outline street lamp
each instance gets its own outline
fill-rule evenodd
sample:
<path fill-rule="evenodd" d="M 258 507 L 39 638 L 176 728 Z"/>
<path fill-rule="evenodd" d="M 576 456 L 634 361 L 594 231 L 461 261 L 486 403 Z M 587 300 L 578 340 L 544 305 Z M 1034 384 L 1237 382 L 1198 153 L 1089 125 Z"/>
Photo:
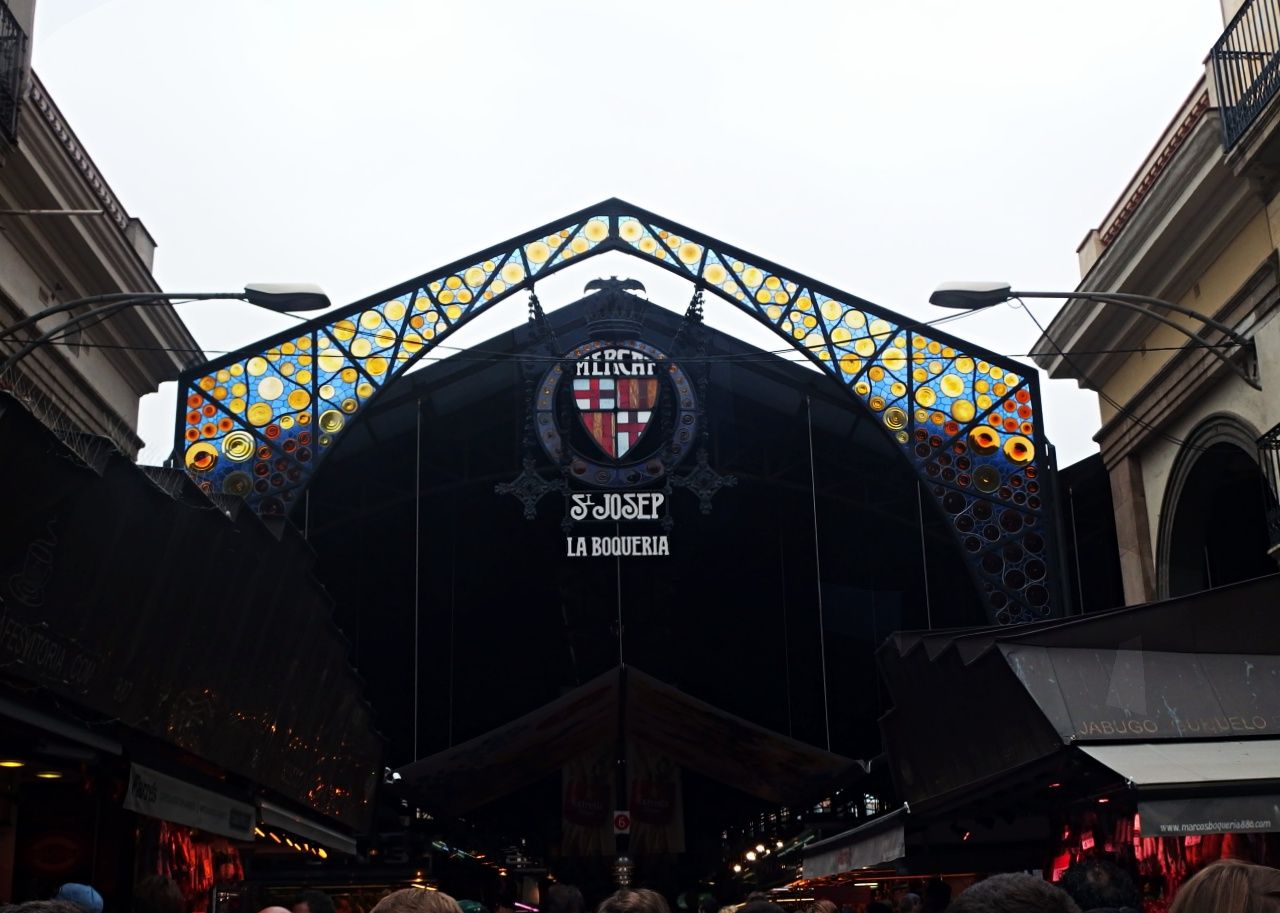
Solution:
<path fill-rule="evenodd" d="M 1150 296 L 1128 293 L 1080 291 L 1069 292 L 1013 291 L 1009 283 L 989 282 L 948 282 L 940 285 L 929 297 L 930 304 L 954 309 L 979 310 L 1012 300 L 1027 298 L 1050 298 L 1093 301 L 1133 310 L 1178 331 L 1195 344 L 1207 350 L 1237 376 L 1254 389 L 1261 390 L 1261 384 L 1245 372 L 1224 353 L 1187 328 L 1154 309 L 1166 309 L 1194 319 L 1206 327 L 1217 330 L 1233 343 L 1247 351 L 1253 351 L 1253 342 L 1222 322 L 1181 305 Z"/>
<path fill-rule="evenodd" d="M 91 321 L 97 323 L 134 306 L 157 306 L 177 300 L 208 300 L 221 299 L 242 300 L 268 310 L 280 313 L 320 310 L 330 306 L 330 300 L 318 286 L 307 284 L 285 284 L 259 283 L 247 285 L 242 291 L 232 292 L 171 293 L 163 292 L 117 292 L 91 296 L 50 306 L 2 330 L 3 337 L 9 338 L 49 317 L 81 307 L 91 308 L 25 343 L 0 365 L 0 377 L 37 348 Z"/>

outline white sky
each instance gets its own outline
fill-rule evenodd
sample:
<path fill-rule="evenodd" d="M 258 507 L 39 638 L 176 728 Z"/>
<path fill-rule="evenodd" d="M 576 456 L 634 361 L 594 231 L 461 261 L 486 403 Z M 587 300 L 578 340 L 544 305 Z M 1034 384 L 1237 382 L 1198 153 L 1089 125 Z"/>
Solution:
<path fill-rule="evenodd" d="M 1222 25 L 1217 0 L 922 0 L 607 2 L 436 2 L 432 0 L 39 0 L 34 42 L 35 68 L 123 203 L 159 240 L 155 274 L 169 291 L 226 290 L 254 281 L 313 281 L 343 305 L 610 196 L 618 197 L 897 311 L 929 320 L 942 315 L 926 298 L 942 279 L 1002 279 L 1027 289 L 1070 289 L 1079 281 L 1075 247 L 1103 218 L 1194 84 Z M 575 299 L 588 279 L 611 272 L 641 278 L 653 299 L 682 310 L 689 286 L 633 258 L 606 254 L 538 286 L 547 308 Z M 1064 466 L 1095 451 L 1096 400 L 1067 380 L 1044 384 L 1047 429 Z M 238 304 L 193 303 L 181 312 L 210 353 L 243 346 L 290 322 Z M 1038 335 L 1024 314 L 1003 307 L 950 324 L 951 332 L 991 349 L 1020 357 Z M 172 385 L 143 401 L 144 462 L 160 462 L 172 447 Z M 519 297 L 475 325 L 472 341 L 524 318 Z M 744 325 L 716 298 L 709 322 L 733 330 Z M 1056 305 L 1040 302 L 1045 321 Z M 766 334 L 751 341 L 778 347 Z"/>

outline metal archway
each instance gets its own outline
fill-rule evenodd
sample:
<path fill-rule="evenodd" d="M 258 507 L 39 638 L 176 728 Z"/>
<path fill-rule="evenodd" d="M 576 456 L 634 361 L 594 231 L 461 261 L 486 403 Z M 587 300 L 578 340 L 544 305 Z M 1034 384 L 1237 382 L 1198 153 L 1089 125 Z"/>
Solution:
<path fill-rule="evenodd" d="M 948 519 L 994 623 L 1009 624 L 1058 615 L 1063 607 L 1051 455 L 1042 431 L 1038 379 L 1034 370 L 613 198 L 215 360 L 180 377 L 176 450 L 190 476 L 205 492 L 239 496 L 262 515 L 283 515 L 303 491 L 344 430 L 386 386 L 455 330 L 506 298 L 580 259 L 616 249 L 661 266 L 717 294 L 767 325 L 830 374 L 889 433 Z"/>

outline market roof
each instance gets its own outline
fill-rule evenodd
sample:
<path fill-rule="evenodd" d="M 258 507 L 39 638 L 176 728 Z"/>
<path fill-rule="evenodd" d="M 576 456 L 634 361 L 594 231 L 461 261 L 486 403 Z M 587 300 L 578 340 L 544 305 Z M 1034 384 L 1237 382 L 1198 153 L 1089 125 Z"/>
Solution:
<path fill-rule="evenodd" d="M 680 766 L 714 778 L 741 791 L 778 805 L 819 796 L 833 783 L 865 769 L 865 765 L 768 730 L 705 703 L 632 667 L 622 666 L 602 674 L 551 703 L 461 745 L 406 765 L 399 772 L 433 810 L 457 815 L 511 793 L 554 772 L 598 746 L 613 744 L 619 735 L 662 752 Z"/>

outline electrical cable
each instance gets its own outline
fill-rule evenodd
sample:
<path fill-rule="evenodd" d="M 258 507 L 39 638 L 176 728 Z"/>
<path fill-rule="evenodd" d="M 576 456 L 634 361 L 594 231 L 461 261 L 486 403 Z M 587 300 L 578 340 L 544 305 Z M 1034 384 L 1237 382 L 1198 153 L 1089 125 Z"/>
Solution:
<path fill-rule="evenodd" d="M 1203 452 L 1207 449 L 1192 444 L 1167 432 L 1158 429 L 1135 414 L 1104 391 L 1062 348 L 1035 316 L 1022 299 L 1016 297 L 1017 302 L 1040 332 L 1053 346 L 1055 351 L 1087 386 L 1116 411 L 1144 429 L 1167 442 L 1199 452 Z"/>

